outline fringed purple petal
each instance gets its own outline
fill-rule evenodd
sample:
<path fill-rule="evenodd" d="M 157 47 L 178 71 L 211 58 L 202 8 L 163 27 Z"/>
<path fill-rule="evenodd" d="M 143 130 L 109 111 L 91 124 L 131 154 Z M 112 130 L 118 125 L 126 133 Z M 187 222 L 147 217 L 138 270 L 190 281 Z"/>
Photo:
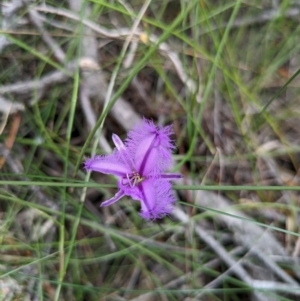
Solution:
<path fill-rule="evenodd" d="M 107 156 L 99 156 L 85 160 L 85 168 L 88 170 L 100 172 L 106 174 L 110 174 L 114 175 L 118 177 L 122 177 L 131 172 L 131 170 L 124 164 L 117 160 L 117 156 L 114 154 Z"/>
<path fill-rule="evenodd" d="M 157 169 L 157 163 L 159 159 L 159 148 L 156 146 L 157 142 L 157 135 L 155 134 L 151 134 L 143 140 L 141 144 L 137 147 L 135 155 L 135 161 L 136 171 L 141 175 L 146 175 L 153 171 Z"/>
<path fill-rule="evenodd" d="M 143 198 L 141 201 L 141 209 L 142 209 L 140 214 L 144 219 L 149 220 L 153 220 L 164 217 L 172 212 L 175 200 L 174 196 L 172 192 L 170 183 L 167 181 L 159 179 L 151 180 L 147 180 L 141 183 L 139 187 Z"/>
<path fill-rule="evenodd" d="M 119 190 L 121 191 L 118 191 L 115 195 L 115 196 L 110 199 L 105 201 L 102 203 L 101 203 L 100 207 L 105 207 L 111 205 L 115 203 L 119 200 L 125 195 L 123 191 Z"/>
<path fill-rule="evenodd" d="M 89 159 L 85 161 L 85 169 L 118 176 L 118 184 L 119 190 L 114 197 L 102 203 L 101 207 L 112 205 L 125 195 L 129 196 L 141 202 L 141 211 L 140 215 L 147 220 L 154 220 L 163 217 L 172 212 L 175 199 L 171 187 L 170 180 L 175 180 L 181 178 L 181 174 L 171 173 L 164 173 L 166 169 L 171 166 L 171 155 L 174 145 L 170 137 L 173 132 L 171 126 L 161 127 L 155 126 L 153 122 L 145 119 L 143 119 L 142 123 L 136 126 L 133 130 L 128 133 L 128 137 L 124 143 L 117 135 L 113 134 L 112 138 L 116 148 L 112 154 L 108 156 L 100 156 Z"/>
<path fill-rule="evenodd" d="M 145 175 L 150 172 L 156 171 L 157 172 L 163 171 L 171 166 L 171 155 L 172 151 L 175 147 L 170 137 L 173 132 L 171 126 L 161 127 L 155 126 L 153 122 L 145 119 L 143 119 L 142 123 L 136 126 L 128 133 L 128 137 L 125 142 L 126 147 L 130 153 L 134 156 L 136 167 L 142 171 L 142 174 Z"/>

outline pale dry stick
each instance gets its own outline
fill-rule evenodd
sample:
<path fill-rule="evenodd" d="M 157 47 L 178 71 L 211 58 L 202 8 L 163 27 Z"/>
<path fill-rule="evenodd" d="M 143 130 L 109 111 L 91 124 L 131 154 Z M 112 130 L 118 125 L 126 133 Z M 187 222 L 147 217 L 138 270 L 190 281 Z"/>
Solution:
<path fill-rule="evenodd" d="M 83 99 L 83 103 L 88 99 L 94 98 L 98 101 L 103 103 L 105 99 L 105 95 L 108 87 L 106 80 L 103 75 L 99 65 L 99 70 L 82 70 L 82 76 L 83 78 L 82 87 L 85 91 L 84 93 L 87 98 Z M 121 125 L 127 131 L 131 129 L 135 124 L 141 120 L 141 119 L 135 111 L 134 108 L 121 97 L 117 101 L 117 105 L 113 106 L 110 113 Z M 98 59 L 98 43 L 92 32 L 87 32 L 89 33 L 85 35 L 83 40 L 82 53 L 85 56 L 85 60 L 89 59 L 95 63 L 93 64 L 98 66 L 99 57 Z M 61 11 L 67 14 L 65 16 L 80 21 L 80 19 L 77 15 L 66 10 Z M 88 28 L 92 28 L 86 24 L 94 23 L 83 18 L 82 21 Z M 73 3 L 75 10 L 76 1 L 70 1 L 70 6 Z M 56 9 L 52 10 L 50 8 L 50 13 L 58 13 Z M 98 25 L 94 24 L 98 30 Z M 130 34 L 127 31 L 126 35 Z"/>
<path fill-rule="evenodd" d="M 290 268 L 294 273 L 299 281 L 300 281 L 300 262 L 298 258 L 292 257 L 279 256 L 273 255 L 275 256 L 270 256 L 271 259 L 278 264 L 285 264 L 286 267 L 288 263 L 288 268 Z"/>
<path fill-rule="evenodd" d="M 237 276 L 248 285 L 252 288 L 253 280 L 246 270 L 242 267 L 240 263 L 235 260 L 227 251 L 215 238 L 208 234 L 208 232 L 195 224 L 195 231 L 198 235 L 200 239 L 208 245 L 234 273 Z M 180 208 L 176 207 L 172 214 L 176 218 L 183 223 L 188 224 L 192 222 L 191 218 L 182 210 Z M 253 296 L 258 300 L 266 301 L 268 300 L 263 294 L 254 291 Z"/>
<path fill-rule="evenodd" d="M 265 267 L 269 269 L 268 275 L 269 274 L 270 276 L 270 271 L 279 278 L 284 281 L 288 284 L 293 285 L 300 288 L 299 283 L 279 266 L 276 261 L 273 260 L 271 256 L 260 251 L 262 250 L 258 248 L 255 245 L 253 246 L 249 243 L 250 254 L 254 255 L 263 262 Z M 291 269 L 300 280 L 299 266 L 298 268 L 294 259 L 294 262 L 292 266 L 291 265 Z M 260 239 L 264 242 L 268 241 L 264 239 L 264 236 Z"/>
<path fill-rule="evenodd" d="M 34 89 L 43 90 L 48 85 L 53 85 L 56 83 L 64 82 L 69 77 L 60 71 L 56 71 L 47 76 L 42 77 L 36 82 L 30 82 L 15 84 L 1 88 L 0 89 L 0 93 L 6 93 L 10 92 L 18 93 L 22 93 L 26 92 L 22 89 L 27 89 L 31 88 Z M 65 64 L 65 55 L 59 46 L 51 37 L 47 32 L 43 30 L 43 25 L 39 20 L 39 13 L 33 10 L 28 13 L 30 13 L 31 21 L 37 26 L 43 37 L 48 46 L 51 47 L 57 58 L 61 63 Z M 86 104 L 87 99 L 82 99 L 83 107 L 83 111 L 89 124 L 91 122 L 97 118 L 90 117 L 93 111 L 89 110 L 90 104 Z M 79 65 L 83 70 L 87 70 L 89 68 L 93 69 L 95 65 L 91 64 L 87 64 L 87 58 L 80 58 Z M 108 152 L 112 151 L 104 136 L 102 135 L 99 142 L 100 147 Z M 75 63 L 69 63 L 67 66 L 67 70 L 72 72 L 75 71 Z M 84 96 L 86 91 L 84 90 L 81 95 Z M 95 125 L 96 121 L 94 121 Z"/>
<path fill-rule="evenodd" d="M 0 125 L 0 135 L 1 135 L 7 123 L 9 115 L 12 114 L 14 114 L 20 111 L 24 111 L 25 108 L 23 104 L 15 102 L 11 102 L 9 101 L 5 98 L 0 96 L 0 112 L 4 113 L 3 114 L 3 119 Z"/>
<path fill-rule="evenodd" d="M 41 91 L 48 87 L 64 82 L 70 78 L 70 75 L 68 75 L 68 71 L 71 75 L 75 70 L 77 63 L 73 61 L 66 65 L 66 72 L 61 71 L 57 71 L 49 72 L 48 74 L 41 77 L 37 80 L 33 80 L 16 83 L 9 85 L 5 85 L 0 87 L 0 94 L 12 93 L 21 94 L 27 94 L 32 92 L 32 90 L 36 90 Z"/>
<path fill-rule="evenodd" d="M 8 46 L 12 44 L 13 43 L 6 38 L 7 37 L 1 36 L 0 36 L 0 52 Z"/>
<path fill-rule="evenodd" d="M 128 53 L 124 60 L 123 65 L 124 68 L 127 69 L 131 67 L 134 61 L 135 54 L 138 48 L 139 43 L 135 41 L 132 41 L 130 46 L 129 49 Z"/>
<path fill-rule="evenodd" d="M 234 238 L 248 248 L 249 243 L 256 243 L 256 245 L 261 251 L 271 255 L 277 255 L 288 256 L 283 247 L 270 232 L 265 233 L 265 229 L 255 224 L 255 220 L 254 220 L 245 214 L 234 208 L 233 204 L 225 197 L 212 192 L 198 190 L 194 197 L 195 205 L 220 211 L 225 213 L 223 214 L 218 214 L 217 218 L 223 223 L 234 233 Z M 187 185 L 199 185 L 199 183 L 187 178 L 185 180 Z M 264 234 L 265 236 L 265 241 L 268 241 L 268 245 L 259 239 Z M 181 180 L 176 181 L 179 185 L 184 182 Z"/>
<path fill-rule="evenodd" d="M 244 282 L 249 284 L 251 282 L 251 278 L 249 274 L 241 267 L 241 265 L 236 262 L 232 256 L 228 254 L 227 250 L 212 236 L 206 231 L 201 228 L 195 224 L 194 227 L 195 232 L 198 234 L 199 238 L 209 246 L 227 265 L 228 267 L 233 268 L 235 274 L 243 280 Z M 176 207 L 173 212 L 172 215 L 181 222 L 186 225 L 193 222 L 187 214 L 182 210 L 178 207 Z"/>
<path fill-rule="evenodd" d="M 30 20 L 35 26 L 36 26 L 42 37 L 44 41 L 53 52 L 53 53 L 56 58 L 60 63 L 65 64 L 66 56 L 64 52 L 61 48 L 45 29 L 43 25 L 43 23 L 39 17 L 39 13 L 35 10 L 31 9 L 30 8 L 28 12 Z"/>
<path fill-rule="evenodd" d="M 46 23 L 50 25 L 55 28 L 61 29 L 65 31 L 71 32 L 73 35 L 74 31 L 74 26 L 67 25 L 65 22 L 58 21 L 54 19 L 47 18 L 47 17 L 41 14 L 38 14 L 38 18 L 44 23 Z M 63 37 L 63 34 L 62 35 Z"/>
<path fill-rule="evenodd" d="M 24 111 L 25 108 L 23 104 L 18 102 L 12 102 L 1 96 L 0 97 L 0 111 L 4 113 L 5 115 L 14 114 L 20 111 Z"/>
<path fill-rule="evenodd" d="M 203 287 L 203 291 L 196 295 L 194 300 L 202 300 L 203 296 L 207 295 L 209 293 L 211 289 L 222 286 L 223 283 L 229 275 L 230 276 L 234 271 L 234 269 L 229 267 L 226 271 L 221 274 L 216 278 L 209 283 Z M 240 259 L 239 261 L 236 262 L 240 262 Z M 206 289 L 207 291 L 207 292 L 205 291 Z"/>
<path fill-rule="evenodd" d="M 288 256 L 284 249 L 278 243 L 270 231 L 264 231 L 261 228 L 261 232 L 258 236 L 259 227 L 246 221 L 244 222 L 248 224 L 249 230 L 245 236 L 242 234 L 243 230 L 235 228 L 241 233 L 236 235 L 237 239 L 242 242 L 244 246 L 245 246 L 254 253 L 264 262 L 266 266 L 270 268 L 276 275 L 288 283 L 295 285 L 300 285 L 283 270 L 271 259 L 269 255 L 277 253 L 281 255 Z M 237 216 L 249 218 L 243 214 L 239 213 L 234 210 L 230 210 L 230 213 Z M 218 201 L 222 203 L 220 207 L 224 207 L 225 200 L 223 197 Z M 231 219 L 225 216 L 221 216 L 226 220 Z M 252 243 L 254 239 L 256 240 L 254 247 Z M 268 247 L 266 246 L 265 241 L 268 241 Z M 236 220 L 236 226 L 240 223 Z M 265 248 L 267 252 L 262 252 Z M 211 193 L 212 199 L 215 199 Z M 226 208 L 224 212 L 228 212 Z M 254 235 L 256 235 L 257 239 L 255 239 Z M 253 237 L 250 239 L 251 235 Z M 216 209 L 214 205 L 214 209 Z M 257 232 L 257 234 L 254 233 Z"/>
<path fill-rule="evenodd" d="M 202 87 L 195 83 L 185 72 L 177 53 L 173 51 L 171 47 L 165 42 L 159 44 L 158 49 L 166 56 L 170 59 L 173 64 L 178 75 L 181 80 L 186 86 L 190 94 L 196 94 L 196 98 L 198 102 L 201 102 L 202 92 Z M 127 28 L 123 28 L 116 30 L 109 30 L 105 28 L 100 26 L 93 22 L 83 18 L 82 23 L 86 26 L 105 37 L 112 38 L 122 38 L 126 37 L 131 36 L 132 30 Z M 63 16 L 73 20 L 80 21 L 80 17 L 64 9 L 59 9 L 46 5 L 36 6 L 35 8 L 36 10 L 55 14 Z M 158 37 L 152 34 L 148 36 L 143 30 L 136 28 L 134 34 L 130 40 L 133 41 L 142 41 L 146 43 L 150 42 L 157 45 Z"/>
<path fill-rule="evenodd" d="M 91 88 L 90 82 L 90 78 L 96 73 L 100 79 L 100 75 L 101 69 L 97 62 L 98 60 L 98 55 L 97 42 L 95 38 L 90 31 L 85 30 L 85 34 L 82 40 L 82 49 L 81 49 L 83 57 L 80 61 L 80 66 L 82 71 L 82 75 L 83 79 L 81 84 L 81 88 L 79 94 L 81 106 L 87 123 L 88 123 L 90 130 L 92 130 L 96 124 L 96 116 L 95 112 L 92 108 L 90 97 L 90 92 Z M 112 150 L 103 133 L 101 133 L 99 139 L 99 145 L 106 153 L 110 153 Z M 70 7 L 77 10 L 80 10 L 81 2 L 79 1 L 70 1 Z M 99 82 L 100 86 L 105 86 L 105 84 Z M 102 77 L 101 78 L 104 81 Z"/>
<path fill-rule="evenodd" d="M 1 29 L 3 30 L 7 30 L 12 28 L 14 24 L 16 17 L 15 15 L 16 11 L 20 9 L 23 5 L 22 1 L 20 0 L 13 0 L 9 3 L 7 3 L 3 4 L 2 9 L 0 9 L 1 14 L 2 12 L 2 16 Z M 1 53 L 3 49 L 4 49 L 11 44 L 11 40 L 10 42 L 4 35 L 0 35 L 0 53 Z"/>
<path fill-rule="evenodd" d="M 223 222 L 233 231 L 236 240 L 244 246 L 248 248 L 254 244 L 258 253 L 262 259 L 264 254 L 272 255 L 272 254 L 284 256 L 288 256 L 286 252 L 269 231 L 266 231 L 253 223 L 249 222 L 250 218 L 244 214 L 232 208 L 226 198 L 221 196 L 218 196 L 211 192 L 201 191 L 197 191 L 195 199 L 195 205 L 202 206 L 224 212 L 226 214 L 219 214 L 218 218 Z M 288 275 L 283 276 L 285 272 L 282 270 L 278 270 L 270 258 L 268 258 L 268 265 L 270 269 L 274 268 L 273 272 L 285 278 L 288 277 L 290 282 L 291 280 Z M 233 215 L 233 216 L 226 215 L 228 214 Z M 264 237 L 264 239 L 260 238 Z"/>
<path fill-rule="evenodd" d="M 203 273 L 203 269 L 211 269 L 216 268 L 219 264 L 220 266 L 221 260 L 218 258 L 216 258 L 206 263 L 200 268 L 193 272 L 190 272 L 183 275 L 165 284 L 161 287 L 162 291 L 164 289 L 168 289 L 179 288 L 186 283 L 189 279 L 196 278 Z M 139 296 L 133 299 L 130 299 L 130 301 L 152 301 L 156 294 L 158 293 L 155 291 L 160 289 L 159 287 L 158 289 L 154 289 L 154 291 L 153 292 L 149 292 Z M 237 247 L 232 250 L 228 253 L 232 256 L 235 256 L 243 251 L 243 247 Z"/>
<path fill-rule="evenodd" d="M 138 26 L 140 23 L 142 18 L 151 2 L 151 0 L 146 0 L 142 6 L 138 14 L 136 19 L 133 23 L 131 30 L 130 35 L 127 36 L 121 51 L 120 58 L 121 60 L 124 57 L 127 51 L 128 47 L 131 42 L 133 37 L 137 31 Z M 107 92 L 105 97 L 104 106 L 106 107 L 111 99 L 116 78 L 119 71 L 119 65 L 117 65 L 114 70 L 111 76 L 110 82 L 109 83 Z"/>
<path fill-rule="evenodd" d="M 82 108 L 87 124 L 88 122 L 89 131 L 91 131 L 94 127 L 96 123 L 96 117 L 95 112 L 92 107 L 91 102 L 88 96 L 89 92 L 86 89 L 86 85 L 82 84 L 81 87 L 80 94 L 79 92 L 80 98 L 81 108 Z M 101 134 L 99 140 L 99 147 L 105 151 L 105 153 L 111 153 L 112 149 L 107 140 L 103 134 Z"/>
<path fill-rule="evenodd" d="M 204 289 L 208 289 L 209 290 L 218 286 L 221 286 L 227 276 L 231 274 L 231 269 L 229 268 L 228 270 L 205 286 Z M 281 283 L 269 281 L 261 281 L 264 283 L 268 282 L 270 290 L 272 282 L 273 284 L 273 291 L 277 291 L 276 286 L 278 284 L 279 284 L 283 287 L 290 288 L 293 286 L 289 285 L 284 284 L 286 283 Z M 264 287 L 260 285 L 260 280 L 253 280 L 252 283 L 252 287 L 255 291 L 255 289 L 259 291 Z M 257 295 L 264 299 L 262 300 L 270 301 L 274 301 L 273 296 L 269 297 L 267 293 L 265 296 L 260 293 L 253 297 L 257 299 Z M 202 292 L 196 296 L 194 300 L 199 300 L 199 301 L 203 300 L 203 296 L 207 294 L 206 292 Z"/>
<path fill-rule="evenodd" d="M 114 30 L 107 29 L 95 23 L 84 18 L 81 19 L 79 15 L 68 10 L 61 8 L 57 8 L 44 4 L 43 5 L 35 6 L 34 9 L 46 13 L 50 13 L 65 17 L 76 21 L 80 21 L 86 26 L 105 37 L 114 38 L 120 38 L 128 36 L 130 34 L 131 30 L 127 28 L 125 28 Z"/>
<path fill-rule="evenodd" d="M 140 123 L 141 119 L 141 118 L 135 110 L 133 106 L 126 101 L 121 97 L 117 100 L 117 105 L 113 106 L 110 111 L 111 114 L 126 131 L 128 131 L 132 129 L 136 124 Z"/>
<path fill-rule="evenodd" d="M 190 94 L 196 94 L 196 99 L 199 104 L 202 100 L 202 97 L 203 87 L 192 80 L 186 73 L 181 62 L 177 53 L 171 49 L 171 47 L 165 42 L 161 42 L 158 48 L 158 49 L 170 59 L 174 66 L 180 79 L 182 82 L 187 88 Z M 142 34 L 141 36 L 141 40 L 145 42 L 150 41 L 154 44 L 156 44 L 158 40 L 157 36 L 153 34 L 149 36 Z"/>
<path fill-rule="evenodd" d="M 273 292 L 277 292 L 285 294 L 287 293 L 292 295 L 299 296 L 300 296 L 300 290 L 299 286 L 296 287 L 292 285 L 279 282 L 275 282 L 266 280 L 253 280 L 252 284 L 253 288 L 255 288 L 259 290 L 264 290 L 267 292 L 271 291 Z M 272 296 L 272 301 L 275 300 Z"/>
<path fill-rule="evenodd" d="M 254 255 L 262 261 L 265 265 L 268 268 L 279 278 L 280 278 L 287 283 L 291 285 L 298 286 L 300 289 L 299 283 L 283 270 L 267 255 L 262 253 L 256 246 L 249 243 L 249 246 L 248 246 L 250 254 Z M 264 235 L 260 238 L 263 242 L 265 242 Z M 268 231 L 267 229 L 266 234 Z"/>
<path fill-rule="evenodd" d="M 237 19 L 232 23 L 232 28 L 238 28 L 236 27 L 246 26 L 263 23 L 282 17 L 291 18 L 297 17 L 300 13 L 300 9 L 296 7 L 286 10 L 284 15 L 277 10 L 272 9 L 261 13 L 254 17 L 248 18 L 243 18 Z M 113 38 L 119 38 L 130 34 L 130 29 L 125 28 L 114 30 L 107 29 L 91 21 L 83 19 L 83 24 L 84 24 L 100 34 L 106 37 Z M 44 4 L 33 8 L 39 11 L 60 15 L 77 21 L 81 20 L 79 16 L 65 9 L 61 8 L 57 8 Z M 225 23 L 220 26 L 214 26 L 207 30 L 203 30 L 198 34 L 202 35 L 214 30 L 222 28 L 226 28 L 229 24 Z M 141 30 L 140 33 L 144 33 Z"/>
<path fill-rule="evenodd" d="M 300 8 L 296 7 L 287 10 L 283 13 L 278 10 L 279 9 L 274 9 L 266 10 L 261 13 L 256 14 L 255 16 L 253 15 L 250 17 L 245 17 L 239 18 L 234 21 L 232 25 L 232 28 L 236 28 L 254 25 L 269 22 L 267 21 L 272 21 L 282 17 L 289 18 L 293 19 L 298 17 L 300 13 Z M 209 29 L 205 30 L 200 30 L 199 35 L 207 34 L 208 33 L 212 31 L 227 27 L 229 25 L 226 23 L 221 24 L 223 25 L 211 26 Z"/>
<path fill-rule="evenodd" d="M 82 70 L 82 77 L 81 90 L 79 95 L 82 108 L 88 124 L 91 130 L 95 126 L 96 122 L 96 117 L 95 113 L 92 108 L 90 97 L 91 97 L 91 90 L 95 90 L 95 86 L 102 88 L 106 88 L 106 84 L 101 72 L 101 68 L 98 64 L 99 59 L 98 56 L 97 41 L 91 30 L 85 28 L 82 40 L 81 54 L 83 57 L 81 60 L 80 66 Z M 104 149 L 109 154 L 112 150 L 102 132 L 99 138 L 99 143 L 100 147 Z M 81 10 L 82 6 L 82 2 L 78 0 L 73 0 L 68 2 L 71 9 L 77 12 Z M 86 6 L 85 16 L 87 16 L 90 12 L 89 6 Z M 100 81 L 96 85 L 95 81 L 90 80 L 94 77 Z M 99 93 L 104 94 L 105 89 Z"/>

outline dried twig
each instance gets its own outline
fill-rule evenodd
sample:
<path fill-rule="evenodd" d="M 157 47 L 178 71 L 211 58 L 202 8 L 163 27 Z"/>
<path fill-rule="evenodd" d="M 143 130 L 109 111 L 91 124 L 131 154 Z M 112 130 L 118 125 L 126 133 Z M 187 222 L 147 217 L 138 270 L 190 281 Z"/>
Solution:
<path fill-rule="evenodd" d="M 255 224 L 250 222 L 250 218 L 244 214 L 232 208 L 228 200 L 224 197 L 211 192 L 201 191 L 197 191 L 195 198 L 195 205 L 201 206 L 224 212 L 226 214 L 219 214 L 217 218 L 224 223 L 233 231 L 236 241 L 255 253 L 262 261 L 268 269 L 278 276 L 284 281 L 293 286 L 299 286 L 298 282 L 293 279 L 272 260 L 269 255 L 274 254 L 283 256 L 287 256 L 286 252 L 269 231 L 266 231 Z M 214 251 L 218 254 L 216 250 Z M 201 236 L 202 238 L 203 232 Z"/>
<path fill-rule="evenodd" d="M 65 63 L 66 56 L 62 49 L 60 47 L 56 42 L 45 29 L 43 25 L 43 22 L 39 16 L 39 13 L 35 10 L 30 9 L 28 13 L 29 15 L 30 20 L 37 28 L 41 34 L 42 37 L 46 44 L 52 49 L 53 53 L 59 62 L 64 63 Z"/>
<path fill-rule="evenodd" d="M 211 249 L 215 251 L 218 256 L 231 268 L 235 267 L 234 268 L 234 273 L 240 277 L 244 282 L 249 284 L 251 282 L 251 278 L 245 270 L 238 264 L 236 262 L 228 253 L 223 246 L 219 244 L 219 242 L 214 239 L 210 234 L 196 225 L 194 225 L 195 232 L 199 235 L 200 239 L 206 243 Z M 188 215 L 178 208 L 176 208 L 172 214 L 172 215 L 183 223 L 186 224 L 192 222 Z"/>
<path fill-rule="evenodd" d="M 195 232 L 199 235 L 199 238 L 207 244 L 222 260 L 238 277 L 251 287 L 253 286 L 253 280 L 246 270 L 241 266 L 240 262 L 235 261 L 234 259 L 219 242 L 209 235 L 207 231 L 203 230 L 200 226 L 194 225 Z M 191 223 L 191 220 L 188 215 L 178 208 L 176 208 L 172 215 L 185 224 Z M 256 300 L 265 300 L 263 301 L 270 300 L 265 296 L 258 292 L 254 291 L 252 296 L 255 296 Z"/>
<path fill-rule="evenodd" d="M 45 5 L 35 7 L 36 10 L 55 14 L 63 16 L 78 21 L 82 21 L 83 24 L 99 34 L 103 35 L 104 37 L 111 38 L 123 38 L 131 35 L 132 33 L 131 29 L 123 28 L 115 30 L 109 30 L 94 23 L 94 22 L 85 19 L 81 20 L 79 16 L 66 10 L 55 8 Z M 164 42 L 159 44 L 158 48 L 162 54 L 168 57 L 173 64 L 181 81 L 186 85 L 188 91 L 192 94 L 196 94 L 196 97 L 199 102 L 201 101 L 201 95 L 202 91 L 200 86 L 196 83 L 187 75 L 177 54 L 166 42 Z M 137 28 L 134 32 L 133 41 L 142 41 L 146 43 L 150 42 L 157 45 L 158 39 L 157 35 L 148 35 L 141 29 Z"/>
<path fill-rule="evenodd" d="M 274 237 L 270 232 L 265 233 L 265 230 L 254 223 L 252 219 L 243 213 L 233 208 L 230 203 L 229 200 L 222 196 L 211 192 L 205 191 L 197 191 L 194 197 L 195 205 L 203 207 L 210 208 L 217 210 L 225 214 L 218 214 L 218 218 L 221 222 L 225 223 L 228 228 L 231 229 L 235 236 L 235 239 L 243 245 L 248 247 L 249 244 L 256 243 L 256 245 L 260 250 L 266 254 L 282 255 L 287 256 L 286 252 L 283 248 Z M 191 185 L 193 181 L 186 179 L 187 183 Z M 259 240 L 264 234 L 265 240 L 263 241 Z M 267 239 L 268 244 L 263 243 Z M 193 183 L 195 184 L 195 180 Z"/>
<path fill-rule="evenodd" d="M 7 30 L 12 28 L 16 26 L 15 21 L 15 14 L 23 5 L 22 1 L 20 0 L 12 0 L 9 4 L 3 5 L 3 6 L 0 12 L 2 12 L 1 28 L 3 30 Z M 4 35 L 0 35 L 0 54 L 4 48 L 11 44 L 11 43 Z"/>
<path fill-rule="evenodd" d="M 300 13 L 300 8 L 296 7 L 293 7 L 283 12 L 276 8 L 277 9 L 264 10 L 260 13 L 254 14 L 250 17 L 246 17 L 244 16 L 235 20 L 232 25 L 232 28 L 238 28 L 244 26 L 248 26 L 265 23 L 269 21 L 275 20 L 282 17 L 293 19 L 298 17 Z M 227 27 L 228 23 L 226 22 L 221 25 L 212 26 L 208 29 L 206 30 L 201 30 L 198 35 L 202 35 L 212 31 Z"/>
<path fill-rule="evenodd" d="M 203 273 L 203 269 L 207 269 L 208 268 L 212 269 L 217 267 L 220 263 L 222 261 L 218 258 L 216 258 L 203 265 L 203 268 L 199 268 L 197 271 L 187 273 L 165 284 L 160 288 L 163 289 L 169 289 L 178 288 L 184 284 L 190 279 L 196 278 Z M 145 294 L 143 294 L 133 299 L 130 299 L 130 301 L 144 301 L 153 300 L 153 299 L 157 293 L 156 290 L 159 290 L 159 288 L 151 292 L 149 292 Z M 240 253 L 243 249 L 242 247 L 237 247 L 229 252 L 230 256 L 234 256 Z"/>
<path fill-rule="evenodd" d="M 4 113 L 5 115 L 14 114 L 18 112 L 19 111 L 23 111 L 25 108 L 23 104 L 18 102 L 12 102 L 1 96 L 0 97 L 0 111 Z"/>
<path fill-rule="evenodd" d="M 298 286 L 299 286 L 299 283 L 295 280 L 277 265 L 270 257 L 263 253 L 261 251 L 256 245 L 252 245 L 249 243 L 248 247 L 250 251 L 250 255 L 251 254 L 255 255 L 258 258 L 264 263 L 266 267 L 282 280 L 291 285 Z M 264 243 L 267 241 L 263 236 L 261 239 Z"/>
<path fill-rule="evenodd" d="M 48 87 L 51 86 L 56 85 L 56 84 L 65 82 L 66 80 L 70 78 L 70 74 L 72 74 L 75 70 L 77 62 L 71 62 L 66 65 L 66 72 L 60 71 L 53 71 L 46 75 L 41 77 L 37 80 L 25 81 L 9 85 L 5 85 L 0 87 L 0 96 L 2 93 L 2 95 L 7 93 L 26 94 L 32 92 L 33 90 L 42 91 Z"/>

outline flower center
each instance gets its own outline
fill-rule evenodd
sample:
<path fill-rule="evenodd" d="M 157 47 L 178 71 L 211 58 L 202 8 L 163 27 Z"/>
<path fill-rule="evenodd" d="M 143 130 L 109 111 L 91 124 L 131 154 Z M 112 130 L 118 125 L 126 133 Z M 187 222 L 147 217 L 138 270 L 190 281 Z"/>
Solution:
<path fill-rule="evenodd" d="M 129 185 L 130 187 L 134 187 L 145 179 L 145 178 L 140 176 L 140 174 L 135 171 L 134 171 L 130 174 L 126 174 L 126 178 L 123 178 L 122 183 L 124 185 Z"/>

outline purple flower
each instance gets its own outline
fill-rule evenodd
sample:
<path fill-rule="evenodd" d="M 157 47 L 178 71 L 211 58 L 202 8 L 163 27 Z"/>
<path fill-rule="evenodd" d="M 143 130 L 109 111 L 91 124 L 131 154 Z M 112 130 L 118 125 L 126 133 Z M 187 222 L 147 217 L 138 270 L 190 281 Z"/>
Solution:
<path fill-rule="evenodd" d="M 173 133 L 171 126 L 161 127 L 155 126 L 153 122 L 144 118 L 142 123 L 134 127 L 128 134 L 128 136 L 124 143 L 116 134 L 111 135 L 116 148 L 112 154 L 107 156 L 99 156 L 85 160 L 85 169 L 100 172 L 106 174 L 112 174 L 118 178 L 118 186 L 119 190 L 114 197 L 102 203 L 102 207 L 111 205 L 126 195 L 141 202 L 141 216 L 147 220 L 152 220 L 163 217 L 172 211 L 175 199 L 171 189 L 170 180 L 181 178 L 181 174 L 165 173 L 165 170 L 171 167 L 171 155 L 172 151 L 175 147 L 169 136 Z"/>

